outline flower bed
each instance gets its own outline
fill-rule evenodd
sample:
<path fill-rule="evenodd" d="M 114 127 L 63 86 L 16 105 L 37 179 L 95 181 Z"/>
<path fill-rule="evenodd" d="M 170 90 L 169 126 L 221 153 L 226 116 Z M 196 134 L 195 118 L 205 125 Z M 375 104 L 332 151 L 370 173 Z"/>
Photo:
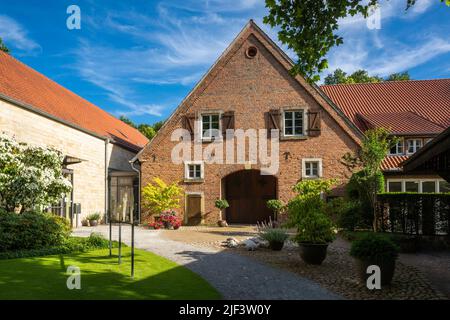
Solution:
<path fill-rule="evenodd" d="M 148 224 L 148 227 L 155 229 L 160 229 L 162 228 L 167 229 L 171 229 L 178 230 L 181 225 L 181 220 L 177 215 L 176 211 L 172 210 L 169 210 L 162 212 L 159 216 L 155 216 L 155 221 Z"/>

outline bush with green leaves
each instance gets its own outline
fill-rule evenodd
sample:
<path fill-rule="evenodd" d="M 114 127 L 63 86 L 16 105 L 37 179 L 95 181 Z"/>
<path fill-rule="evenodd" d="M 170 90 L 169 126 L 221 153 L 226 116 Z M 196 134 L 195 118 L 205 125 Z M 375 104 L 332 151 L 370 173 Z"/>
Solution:
<path fill-rule="evenodd" d="M 89 221 L 93 221 L 95 220 L 97 221 L 101 219 L 101 214 L 97 212 L 95 213 L 90 214 L 85 218 Z"/>
<path fill-rule="evenodd" d="M 35 212 L 27 212 L 22 214 L 10 213 L 0 213 L 0 251 L 18 250 L 25 249 L 37 249 L 46 247 L 62 245 L 69 238 L 71 230 L 69 223 L 67 219 L 57 216 L 51 214 Z"/>
<path fill-rule="evenodd" d="M 336 231 L 332 221 L 327 214 L 327 205 L 324 199 L 324 194 L 328 194 L 331 188 L 337 181 L 333 179 L 327 180 L 318 179 L 316 180 L 308 180 L 302 181 L 295 185 L 293 190 L 298 192 L 297 196 L 290 200 L 287 206 L 288 214 L 287 227 L 296 227 L 298 232 L 295 239 L 299 242 L 318 243 L 327 243 L 333 241 Z"/>
<path fill-rule="evenodd" d="M 215 207 L 221 210 L 225 209 L 229 207 L 229 202 L 228 204 L 227 200 L 223 199 L 219 199 L 215 201 Z"/>
<path fill-rule="evenodd" d="M 266 204 L 268 209 L 272 210 L 274 212 L 275 216 L 275 218 L 281 213 L 282 213 L 285 207 L 285 206 L 281 200 L 275 199 L 270 199 L 272 200 L 268 200 Z"/>
<path fill-rule="evenodd" d="M 351 250 L 350 251 L 350 255 L 356 258 L 363 260 L 373 260 L 377 261 L 390 260 L 394 260 L 398 257 L 399 247 L 387 236 L 375 233 L 368 233 L 360 238 L 352 242 Z"/>
<path fill-rule="evenodd" d="M 142 200 L 143 206 L 149 210 L 151 214 L 160 214 L 165 211 L 177 208 L 179 208 L 179 204 L 183 190 L 176 182 L 171 184 L 165 183 L 162 179 L 158 178 L 154 178 L 152 182 L 145 186 L 142 190 Z"/>
<path fill-rule="evenodd" d="M 53 246 L 36 249 L 25 249 L 10 251 L 6 251 L 0 252 L 0 260 L 5 259 L 12 259 L 30 257 L 46 256 L 48 255 L 65 254 L 83 252 L 96 249 L 109 249 L 109 241 L 99 234 L 92 233 L 89 237 L 85 238 L 81 237 L 69 237 L 64 243 L 57 246 Z M 118 242 L 113 240 L 112 245 L 113 249 L 118 247 Z M 123 248 L 127 245 L 122 244 Z"/>
<path fill-rule="evenodd" d="M 362 223 L 361 212 L 362 208 L 360 202 L 358 201 L 346 199 L 340 197 L 330 201 L 328 204 L 328 208 L 327 210 L 332 216 L 338 227 L 344 230 L 350 231 L 354 231 L 358 227 L 367 227 Z"/>
<path fill-rule="evenodd" d="M 324 214 L 320 212 L 311 213 L 304 217 L 299 225 L 299 229 L 297 234 L 295 240 L 300 243 L 304 243 L 323 244 L 332 242 L 335 238 L 335 234 L 336 235 L 334 226 L 330 218 Z"/>
<path fill-rule="evenodd" d="M 18 142 L 13 138 L 5 134 L 0 134 L 0 207 L 10 212 L 20 208 L 20 212 L 31 211 L 37 208 L 49 206 L 57 202 L 68 192 L 72 189 L 71 183 L 64 175 L 62 171 L 63 160 L 64 156 L 60 151 L 50 148 L 32 146 L 22 142 Z"/>
<path fill-rule="evenodd" d="M 289 236 L 286 230 L 281 228 L 267 228 L 260 231 L 259 236 L 262 240 L 268 241 L 270 243 L 274 242 L 283 243 L 289 238 Z"/>

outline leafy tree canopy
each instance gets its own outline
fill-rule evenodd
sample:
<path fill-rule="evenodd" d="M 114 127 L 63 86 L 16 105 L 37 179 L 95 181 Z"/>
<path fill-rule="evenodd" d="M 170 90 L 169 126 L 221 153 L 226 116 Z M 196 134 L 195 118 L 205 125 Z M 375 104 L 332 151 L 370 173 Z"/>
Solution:
<path fill-rule="evenodd" d="M 164 121 L 158 121 L 151 125 L 147 124 L 142 124 L 138 125 L 136 124 L 130 119 L 123 115 L 122 114 L 119 118 L 119 119 L 132 127 L 137 129 L 138 130 L 145 136 L 150 140 L 155 136 L 164 123 Z"/>
<path fill-rule="evenodd" d="M 325 77 L 324 82 L 326 85 L 337 84 L 362 83 L 375 83 L 387 81 L 397 81 L 410 80 L 410 76 L 408 72 L 394 73 L 385 78 L 382 78 L 378 76 L 373 76 L 369 75 L 368 71 L 361 69 L 356 71 L 349 75 L 341 69 L 337 68 L 333 73 L 329 74 Z"/>
<path fill-rule="evenodd" d="M 5 45 L 2 39 L 0 37 L 0 51 L 7 52 L 5 53 L 10 53 L 10 52 L 9 48 Z"/>
<path fill-rule="evenodd" d="M 266 0 L 266 6 L 269 10 L 268 15 L 264 17 L 264 23 L 268 24 L 272 27 L 277 27 L 281 30 L 278 33 L 279 40 L 289 48 L 295 52 L 297 56 L 297 61 L 291 71 L 295 75 L 299 74 L 303 76 L 311 82 L 320 80 L 319 74 L 328 67 L 328 62 L 325 57 L 331 48 L 343 44 L 343 37 L 337 34 L 339 26 L 339 19 L 360 14 L 367 18 L 369 13 L 369 7 L 380 4 L 383 0 L 336 0 L 332 1 L 304 0 Z M 414 5 L 417 0 L 405 0 L 407 9 Z M 437 0 L 448 5 L 450 7 L 450 0 Z"/>

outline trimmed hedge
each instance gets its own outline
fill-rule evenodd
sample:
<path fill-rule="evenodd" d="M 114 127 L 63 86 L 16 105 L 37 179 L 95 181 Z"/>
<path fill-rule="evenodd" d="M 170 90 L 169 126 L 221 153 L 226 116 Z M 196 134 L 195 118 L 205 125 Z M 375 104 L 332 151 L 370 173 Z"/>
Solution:
<path fill-rule="evenodd" d="M 65 243 L 70 236 L 71 230 L 69 223 L 65 218 L 45 213 L 29 212 L 21 214 L 2 212 L 0 215 L 0 252 L 4 251 L 21 250 L 31 250 L 59 246 Z"/>
<path fill-rule="evenodd" d="M 0 252 L 0 260 L 43 256 L 61 254 L 65 254 L 81 252 L 85 252 L 90 250 L 99 249 L 109 249 L 109 241 L 99 234 L 92 233 L 89 237 L 85 238 L 79 237 L 71 237 L 66 240 L 62 245 L 43 248 L 39 249 L 23 250 L 10 251 Z M 113 241 L 112 245 L 114 249 L 118 247 L 118 241 Z M 122 244 L 123 248 L 127 245 Z"/>

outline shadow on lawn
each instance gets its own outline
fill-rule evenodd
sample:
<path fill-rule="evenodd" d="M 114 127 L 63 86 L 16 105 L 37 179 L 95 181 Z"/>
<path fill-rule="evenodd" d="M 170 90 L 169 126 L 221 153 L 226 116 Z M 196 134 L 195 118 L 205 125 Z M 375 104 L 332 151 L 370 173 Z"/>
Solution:
<path fill-rule="evenodd" d="M 185 268 L 175 265 L 168 269 L 166 262 L 157 260 L 153 264 L 151 259 L 145 258 L 140 252 L 135 255 L 135 279 L 130 279 L 130 257 L 128 253 L 123 256 L 123 264 L 118 265 L 117 256 L 110 258 L 106 250 L 104 255 L 90 255 L 76 254 L 70 255 L 6 260 L 0 261 L 0 299 L 154 299 L 204 299 L 219 298 L 212 288 L 198 276 Z M 65 284 L 69 276 L 66 272 L 67 266 L 80 266 L 81 272 L 81 290 L 69 290 Z"/>

